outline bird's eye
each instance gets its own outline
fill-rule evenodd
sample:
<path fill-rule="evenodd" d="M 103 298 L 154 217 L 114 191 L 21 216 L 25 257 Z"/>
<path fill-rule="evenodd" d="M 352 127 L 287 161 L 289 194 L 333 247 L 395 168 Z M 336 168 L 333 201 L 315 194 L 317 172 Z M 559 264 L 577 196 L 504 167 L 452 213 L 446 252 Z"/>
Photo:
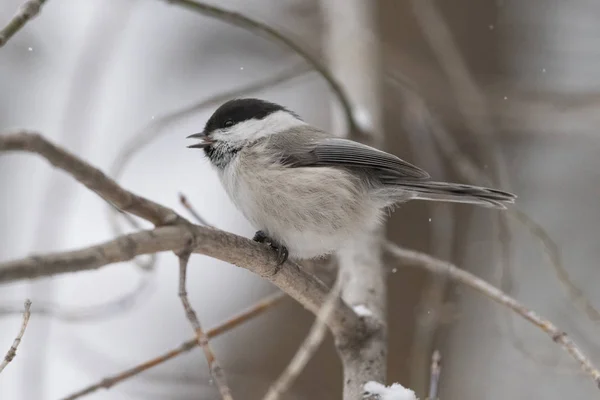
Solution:
<path fill-rule="evenodd" d="M 234 122 L 233 120 L 229 119 L 224 122 L 224 127 L 229 127 L 233 126 Z"/>

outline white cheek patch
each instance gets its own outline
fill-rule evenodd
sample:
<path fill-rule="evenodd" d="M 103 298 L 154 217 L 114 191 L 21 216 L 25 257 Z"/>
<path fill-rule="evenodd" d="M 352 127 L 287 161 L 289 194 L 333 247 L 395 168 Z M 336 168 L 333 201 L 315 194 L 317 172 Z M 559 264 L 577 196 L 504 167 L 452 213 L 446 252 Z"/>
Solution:
<path fill-rule="evenodd" d="M 307 124 L 285 111 L 277 111 L 262 119 L 252 119 L 245 121 L 239 123 L 230 128 L 221 129 L 216 131 L 212 135 L 214 139 L 234 143 L 241 143 L 249 141 L 253 141 L 270 135 L 279 133 L 295 127 L 306 125 Z"/>

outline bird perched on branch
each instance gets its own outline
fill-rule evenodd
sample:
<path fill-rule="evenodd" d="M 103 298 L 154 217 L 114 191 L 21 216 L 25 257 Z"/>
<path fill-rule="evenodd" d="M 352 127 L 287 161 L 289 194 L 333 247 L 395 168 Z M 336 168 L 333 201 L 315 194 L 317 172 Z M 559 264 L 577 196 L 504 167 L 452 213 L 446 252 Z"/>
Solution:
<path fill-rule="evenodd" d="M 201 141 L 188 147 L 202 149 L 217 172 L 224 188 L 235 205 L 258 230 L 254 237 L 255 241 L 268 244 L 277 251 L 279 266 L 290 256 L 297 259 L 315 258 L 340 250 L 352 245 L 354 239 L 365 229 L 372 229 L 382 222 L 389 208 L 413 199 L 477 204 L 481 206 L 504 209 L 506 203 L 514 203 L 515 195 L 499 190 L 463 184 L 431 181 L 427 172 L 391 154 L 351 140 L 336 137 L 303 121 L 297 114 L 278 104 L 258 99 L 245 98 L 231 100 L 220 106 L 208 120 L 202 132 L 187 136 Z"/>

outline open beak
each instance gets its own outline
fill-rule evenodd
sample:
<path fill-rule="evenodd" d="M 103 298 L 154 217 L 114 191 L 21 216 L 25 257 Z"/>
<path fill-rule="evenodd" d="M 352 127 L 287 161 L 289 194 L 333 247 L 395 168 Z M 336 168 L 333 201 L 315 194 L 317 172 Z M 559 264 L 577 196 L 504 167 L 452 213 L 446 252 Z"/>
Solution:
<path fill-rule="evenodd" d="M 189 148 L 198 148 L 202 149 L 207 147 L 215 143 L 215 141 L 207 136 L 204 132 L 199 132 L 201 133 L 197 133 L 187 136 L 188 139 L 192 138 L 197 139 L 201 139 L 200 143 L 195 144 L 187 146 Z"/>

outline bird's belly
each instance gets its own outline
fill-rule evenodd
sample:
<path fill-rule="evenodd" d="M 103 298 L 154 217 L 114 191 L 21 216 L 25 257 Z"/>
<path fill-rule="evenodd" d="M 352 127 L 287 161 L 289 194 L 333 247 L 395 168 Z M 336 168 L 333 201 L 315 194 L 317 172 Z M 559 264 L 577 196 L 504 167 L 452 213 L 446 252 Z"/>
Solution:
<path fill-rule="evenodd" d="M 224 183 L 233 201 L 255 228 L 263 231 L 270 237 L 287 247 L 291 257 L 298 259 L 315 258 L 335 251 L 342 247 L 359 231 L 378 222 L 381 218 L 381 210 L 370 201 L 368 193 L 348 179 L 344 171 L 320 168 L 299 168 L 281 171 L 263 170 L 260 175 L 242 174 L 235 177 L 235 182 Z"/>

